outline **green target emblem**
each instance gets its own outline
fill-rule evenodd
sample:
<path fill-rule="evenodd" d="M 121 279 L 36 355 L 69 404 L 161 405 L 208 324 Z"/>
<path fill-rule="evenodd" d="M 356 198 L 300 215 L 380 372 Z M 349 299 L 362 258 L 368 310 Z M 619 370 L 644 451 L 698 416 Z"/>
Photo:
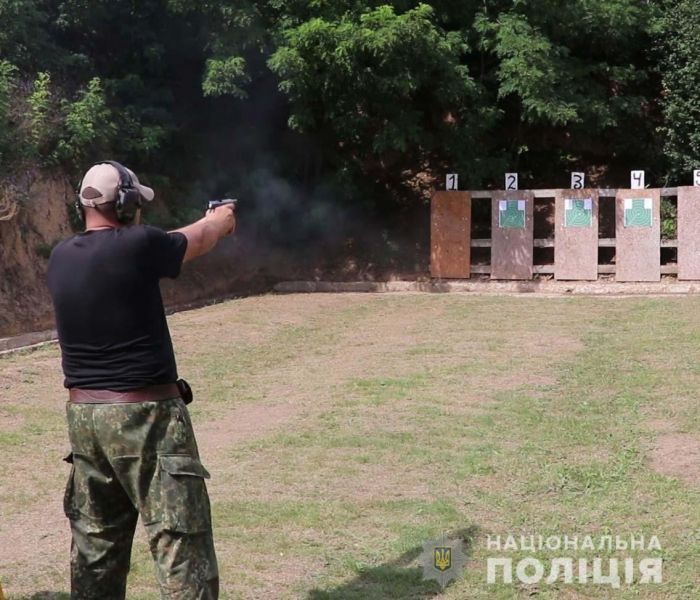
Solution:
<path fill-rule="evenodd" d="M 501 200 L 499 203 L 499 228 L 525 228 L 525 223 L 526 219 L 525 215 L 526 201 L 524 200 Z"/>
<path fill-rule="evenodd" d="M 565 219 L 564 223 L 565 227 L 575 227 L 586 228 L 592 226 L 592 199 L 588 198 L 586 199 L 565 199 Z"/>
<path fill-rule="evenodd" d="M 624 199 L 624 227 L 652 227 L 652 198 L 636 198 L 634 199 Z"/>

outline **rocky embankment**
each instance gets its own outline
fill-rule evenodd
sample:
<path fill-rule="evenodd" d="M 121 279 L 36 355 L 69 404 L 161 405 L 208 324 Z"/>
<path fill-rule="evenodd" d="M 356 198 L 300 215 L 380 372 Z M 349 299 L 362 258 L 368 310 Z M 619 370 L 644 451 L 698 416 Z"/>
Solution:
<path fill-rule="evenodd" d="M 66 179 L 55 176 L 35 179 L 20 191 L 16 188 L 0 188 L 0 338 L 53 328 L 53 317 L 45 278 L 49 254 L 56 242 L 73 234 L 70 223 L 74 190 Z M 172 307 L 201 303 L 228 295 L 257 293 L 269 290 L 281 278 L 270 271 L 270 267 L 286 269 L 282 257 L 246 238 L 244 228 L 239 226 L 239 232 L 234 236 L 221 242 L 214 252 L 185 266 L 180 277 L 174 281 L 163 281 L 162 288 L 166 305 Z"/>

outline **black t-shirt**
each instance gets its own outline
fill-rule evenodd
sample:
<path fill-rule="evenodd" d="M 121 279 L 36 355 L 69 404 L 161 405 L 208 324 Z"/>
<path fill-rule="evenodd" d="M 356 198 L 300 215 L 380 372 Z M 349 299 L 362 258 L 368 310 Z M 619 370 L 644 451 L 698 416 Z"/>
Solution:
<path fill-rule="evenodd" d="M 167 233 L 154 227 L 135 225 L 121 228 L 84 232 L 58 244 L 51 253 L 48 270 L 48 285 L 54 305 L 66 388 L 73 388 L 127 391 L 155 384 L 171 383 L 177 380 L 176 362 L 164 311 L 159 285 L 159 278 L 178 276 L 187 246 L 187 239 L 182 233 Z"/>

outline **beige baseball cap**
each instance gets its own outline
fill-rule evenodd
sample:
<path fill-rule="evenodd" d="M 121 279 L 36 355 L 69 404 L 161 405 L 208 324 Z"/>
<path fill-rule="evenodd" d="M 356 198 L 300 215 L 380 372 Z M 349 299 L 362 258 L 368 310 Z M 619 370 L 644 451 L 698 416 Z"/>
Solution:
<path fill-rule="evenodd" d="M 80 189 L 80 201 L 83 206 L 94 207 L 99 205 L 116 201 L 120 180 L 120 174 L 116 167 L 107 163 L 101 163 L 93 166 L 87 171 L 83 178 Z M 133 185 L 140 193 L 142 198 L 147 201 L 152 201 L 155 195 L 153 189 L 141 184 L 133 171 L 125 167 L 130 175 Z"/>

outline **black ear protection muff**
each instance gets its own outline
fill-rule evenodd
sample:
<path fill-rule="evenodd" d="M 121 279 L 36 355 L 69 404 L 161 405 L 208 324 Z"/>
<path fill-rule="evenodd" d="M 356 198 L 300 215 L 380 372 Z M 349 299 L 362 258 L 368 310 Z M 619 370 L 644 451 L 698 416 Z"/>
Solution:
<path fill-rule="evenodd" d="M 122 223 L 129 223 L 133 221 L 136 215 L 137 210 L 141 208 L 142 204 L 142 199 L 140 191 L 135 187 L 129 171 L 122 165 L 115 161 L 103 161 L 107 164 L 109 164 L 116 168 L 120 175 L 120 179 L 115 206 L 117 218 Z"/>
<path fill-rule="evenodd" d="M 76 199 L 74 203 L 74 208 L 79 219 L 81 223 L 85 223 L 85 211 L 80 199 L 80 189 L 82 186 L 82 179 L 77 189 Z"/>
<path fill-rule="evenodd" d="M 114 167 L 119 173 L 119 184 L 117 190 L 116 199 L 114 202 L 117 219 L 120 223 L 129 223 L 133 221 L 136 215 L 137 210 L 142 207 L 142 199 L 140 191 L 135 187 L 129 171 L 121 164 L 115 161 L 101 161 L 92 166 L 108 164 Z M 76 209 L 80 218 L 84 221 L 85 217 L 84 207 L 80 199 L 80 190 L 82 187 L 82 179 L 78 187 L 78 193 L 75 205 Z"/>

